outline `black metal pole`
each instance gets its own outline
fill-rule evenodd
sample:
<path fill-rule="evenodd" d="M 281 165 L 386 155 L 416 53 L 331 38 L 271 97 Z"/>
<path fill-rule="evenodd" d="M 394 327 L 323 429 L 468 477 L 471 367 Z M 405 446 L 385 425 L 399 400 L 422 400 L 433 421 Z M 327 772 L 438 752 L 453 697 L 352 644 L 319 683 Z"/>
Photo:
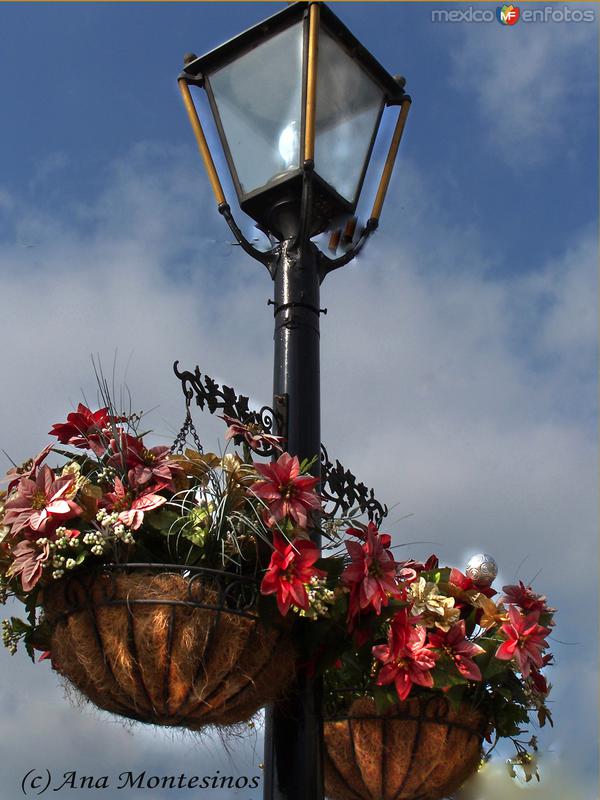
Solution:
<path fill-rule="evenodd" d="M 320 478 L 320 446 L 319 284 L 318 249 L 307 237 L 298 241 L 293 237 L 282 243 L 275 270 L 274 396 L 287 395 L 287 450 L 301 459 L 317 457 L 312 473 Z M 323 800 L 322 743 L 322 724 L 320 708 L 321 681 L 312 680 L 301 673 L 286 700 L 268 708 L 266 712 L 265 745 L 264 800 Z M 311 538 L 320 546 L 320 536 L 316 531 Z"/>

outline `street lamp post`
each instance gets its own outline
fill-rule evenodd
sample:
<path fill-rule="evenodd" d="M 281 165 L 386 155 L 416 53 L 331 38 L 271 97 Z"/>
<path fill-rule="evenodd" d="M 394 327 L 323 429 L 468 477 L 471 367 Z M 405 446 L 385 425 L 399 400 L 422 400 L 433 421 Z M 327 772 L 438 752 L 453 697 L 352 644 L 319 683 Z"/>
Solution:
<path fill-rule="evenodd" d="M 320 389 L 319 350 L 320 284 L 328 273 L 352 261 L 377 226 L 411 101 L 404 91 L 404 81 L 391 76 L 326 6 L 317 2 L 297 2 L 202 57 L 188 56 L 178 82 L 219 209 L 243 250 L 266 266 L 274 283 L 274 408 L 284 397 L 286 451 L 301 458 L 314 459 L 312 473 L 320 478 Z M 320 800 L 323 796 L 320 684 L 301 673 L 289 697 L 266 711 L 264 800 Z M 241 208 L 271 240 L 272 246 L 267 252 L 255 248 L 241 232 L 228 205 L 189 87 L 204 88 Z M 398 117 L 370 217 L 352 245 L 355 223 L 353 218 L 385 106 L 399 106 Z M 339 257 L 328 258 L 312 240 L 316 235 L 332 229 L 331 245 L 335 249 L 343 226 L 349 246 Z M 321 545 L 315 519 L 314 541 Z"/>

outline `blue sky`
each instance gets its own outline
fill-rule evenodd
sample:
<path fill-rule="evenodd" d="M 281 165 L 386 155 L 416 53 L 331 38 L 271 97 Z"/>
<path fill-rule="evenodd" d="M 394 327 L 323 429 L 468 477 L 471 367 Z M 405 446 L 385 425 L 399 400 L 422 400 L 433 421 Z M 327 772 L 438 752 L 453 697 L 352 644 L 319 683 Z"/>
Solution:
<path fill-rule="evenodd" d="M 417 558 L 436 550 L 444 562 L 462 566 L 470 554 L 483 550 L 496 555 L 504 583 L 531 579 L 559 610 L 553 673 L 556 729 L 541 731 L 543 784 L 515 789 L 493 774 L 478 800 L 527 796 L 587 800 L 597 797 L 597 494 L 598 4 L 593 23 L 432 23 L 431 14 L 442 3 L 334 3 L 334 10 L 392 73 L 403 73 L 414 102 L 380 229 L 359 261 L 325 281 L 322 302 L 330 309 L 322 324 L 323 441 L 391 506 L 388 528 L 397 542 L 434 542 L 407 549 Z M 278 3 L 74 3 L 0 3 L 2 128 L 0 155 L 0 335 L 4 343 L 4 389 L 0 398 L 0 445 L 18 462 L 42 448 L 48 431 L 82 396 L 95 397 L 90 352 L 109 365 L 117 351 L 117 380 L 126 380 L 140 409 L 158 408 L 150 418 L 158 437 L 167 442 L 182 422 L 183 404 L 170 366 L 176 357 L 265 402 L 271 392 L 272 316 L 265 304 L 272 290 L 265 272 L 236 249 L 210 194 L 175 82 L 185 52 L 202 53 L 284 6 Z M 131 732 L 107 716 L 69 705 L 47 664 L 35 665 L 2 652 L 0 698 L 0 800 L 13 800 L 28 769 L 46 766 L 57 775 L 72 769 L 114 776 L 127 769 L 165 774 L 259 774 L 260 736 L 237 745 L 233 763 L 214 737 L 203 741 L 135 728 Z M 209 446 L 222 431 L 210 420 L 198 422 Z M 216 792 L 220 800 L 257 800 L 259 793 Z M 113 788 L 85 794 L 111 799 L 130 795 Z M 144 796 L 162 800 L 173 792 L 147 791 Z"/>

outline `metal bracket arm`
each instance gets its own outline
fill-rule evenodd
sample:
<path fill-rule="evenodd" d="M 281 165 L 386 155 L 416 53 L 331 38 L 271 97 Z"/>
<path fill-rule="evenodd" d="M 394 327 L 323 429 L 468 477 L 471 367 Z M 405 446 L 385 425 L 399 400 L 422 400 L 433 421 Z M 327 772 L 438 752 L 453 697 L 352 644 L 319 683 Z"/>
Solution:
<path fill-rule="evenodd" d="M 246 238 L 236 223 L 231 212 L 230 206 L 226 203 L 219 203 L 218 210 L 228 224 L 237 242 L 245 252 L 256 260 L 265 265 L 272 278 L 274 275 L 274 262 L 275 258 L 273 249 L 266 251 L 262 251 L 252 245 Z"/>
<path fill-rule="evenodd" d="M 367 222 L 359 238 L 354 246 L 345 254 L 335 259 L 331 259 L 320 252 L 320 269 L 321 283 L 327 274 L 346 265 L 355 258 L 362 249 L 367 240 L 370 236 L 378 227 L 378 219 L 371 218 Z"/>

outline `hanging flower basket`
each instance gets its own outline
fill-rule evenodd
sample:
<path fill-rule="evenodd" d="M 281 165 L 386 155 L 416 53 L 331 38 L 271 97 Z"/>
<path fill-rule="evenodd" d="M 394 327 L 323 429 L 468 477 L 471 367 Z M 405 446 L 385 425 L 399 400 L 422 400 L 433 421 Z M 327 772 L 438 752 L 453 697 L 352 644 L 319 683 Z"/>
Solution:
<path fill-rule="evenodd" d="M 227 416 L 227 439 L 239 440 L 243 453 L 206 454 L 195 435 L 196 451 L 184 447 L 192 422 L 187 420 L 173 448 L 147 445 L 139 428 L 142 415 L 117 413 L 108 395 L 106 407 L 94 412 L 82 404 L 49 432 L 68 448 L 47 446 L 38 456 L 6 473 L 7 492 L 0 491 L 0 604 L 12 595 L 26 605 L 28 621 L 15 617 L 3 621 L 2 639 L 12 654 L 22 641 L 32 660 L 39 649 L 64 678 L 100 709 L 152 724 L 199 729 L 206 725 L 231 725 L 248 720 L 257 710 L 281 697 L 294 676 L 296 656 L 292 641 L 293 616 L 309 608 L 308 584 L 322 575 L 314 565 L 320 550 L 308 539 L 309 513 L 321 509 L 316 477 L 306 474 L 297 457 L 283 451 L 272 465 L 254 461 L 252 447 L 264 458 L 282 450 L 279 438 Z M 67 462 L 54 467 L 45 462 L 54 454 Z"/>
<path fill-rule="evenodd" d="M 48 586 L 43 595 L 44 614 L 51 629 L 52 666 L 98 707 L 128 718 L 164 726 L 182 726 L 195 730 L 208 724 L 227 725 L 247 720 L 261 707 L 277 698 L 285 689 L 294 673 L 294 655 L 288 634 L 280 628 L 266 628 L 257 618 L 258 585 L 253 578 L 179 565 L 105 565 L 95 571 L 78 573 Z"/>
<path fill-rule="evenodd" d="M 476 770 L 481 758 L 483 736 L 488 723 L 487 719 L 472 707 L 464 705 L 458 710 L 452 710 L 443 697 L 414 697 L 378 715 L 374 701 L 369 698 L 356 699 L 345 718 L 327 720 L 324 727 L 325 745 L 325 787 L 328 800 L 439 800 L 455 790 Z"/>

